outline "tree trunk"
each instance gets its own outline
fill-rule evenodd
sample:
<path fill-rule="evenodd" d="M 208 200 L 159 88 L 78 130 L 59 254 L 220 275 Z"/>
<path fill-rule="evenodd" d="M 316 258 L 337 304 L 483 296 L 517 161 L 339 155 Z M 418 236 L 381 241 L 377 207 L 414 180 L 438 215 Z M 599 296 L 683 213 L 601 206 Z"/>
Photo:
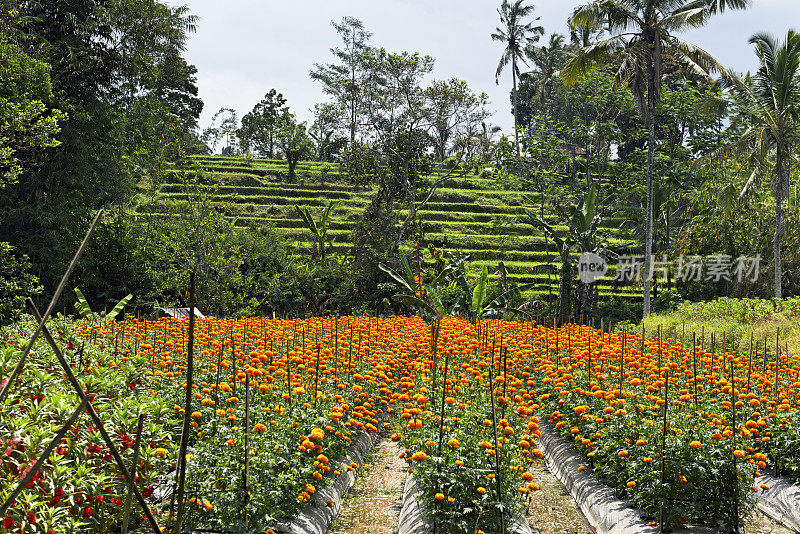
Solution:
<path fill-rule="evenodd" d="M 350 147 L 354 144 L 355 140 L 357 117 L 356 90 L 356 66 L 353 62 L 351 65 L 351 95 L 350 93 L 351 101 L 350 134 Z M 351 50 L 355 53 L 356 47 L 356 38 L 355 31 L 352 32 L 352 46 Z"/>
<path fill-rule="evenodd" d="M 650 295 L 652 268 L 653 222 L 653 190 L 654 154 L 656 138 L 655 133 L 656 85 L 654 59 L 648 68 L 648 89 L 645 119 L 648 130 L 648 144 L 646 182 L 646 221 L 643 296 L 643 318 L 649 317 L 650 312 Z"/>
<path fill-rule="evenodd" d="M 572 310 L 571 301 L 572 296 L 571 287 L 571 283 L 572 275 L 569 254 L 569 250 L 564 243 L 560 253 L 562 262 L 561 271 L 561 276 L 558 301 L 558 310 L 559 322 L 563 325 L 567 320 Z"/>
<path fill-rule="evenodd" d="M 513 100 L 514 129 L 515 139 L 515 144 L 517 156 L 518 158 L 520 155 L 520 151 L 518 137 L 518 112 L 516 71 L 517 69 L 516 62 L 516 58 L 512 56 L 512 68 L 513 90 L 512 96 Z"/>
<path fill-rule="evenodd" d="M 355 101 L 353 101 L 351 109 L 350 132 L 350 146 L 353 146 L 355 141 L 356 127 L 356 110 Z"/>
<path fill-rule="evenodd" d="M 783 215 L 782 210 L 784 186 L 784 178 L 783 161 L 784 157 L 782 145 L 779 143 L 777 148 L 776 167 L 775 202 L 775 218 L 776 216 L 774 239 L 773 247 L 775 275 L 774 280 L 775 287 L 774 291 L 776 299 L 782 299 L 782 293 L 781 258 L 780 242 L 783 232 Z"/>
<path fill-rule="evenodd" d="M 416 196 L 416 188 L 412 186 L 409 179 L 410 169 L 410 163 L 407 159 L 404 164 L 403 179 L 403 187 L 407 195 L 409 202 L 409 212 L 399 229 L 392 248 L 392 252 L 397 252 L 402 241 L 403 236 L 408 227 L 414 219 L 417 211 Z"/>
<path fill-rule="evenodd" d="M 272 127 L 270 127 L 268 136 L 269 138 L 269 145 L 268 156 L 271 160 L 274 156 L 274 143 Z"/>

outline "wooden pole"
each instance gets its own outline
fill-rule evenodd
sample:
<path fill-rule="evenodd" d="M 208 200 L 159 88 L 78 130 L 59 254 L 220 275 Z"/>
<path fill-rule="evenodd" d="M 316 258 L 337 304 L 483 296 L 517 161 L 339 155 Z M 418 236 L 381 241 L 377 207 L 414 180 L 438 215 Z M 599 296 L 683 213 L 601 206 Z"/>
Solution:
<path fill-rule="evenodd" d="M 194 309 L 196 304 L 195 297 L 195 272 L 190 272 L 190 283 L 188 349 L 186 376 L 186 389 L 184 411 L 183 426 L 179 448 L 178 467 L 177 512 L 174 533 L 180 533 L 182 525 L 184 505 L 186 462 L 186 454 L 190 429 L 192 402 L 194 359 Z"/>
<path fill-rule="evenodd" d="M 136 435 L 134 446 L 134 453 L 131 472 L 130 473 L 133 478 L 129 482 L 128 486 L 133 486 L 135 483 L 135 479 L 138 469 L 138 462 L 141 439 L 142 429 L 144 418 L 144 414 L 139 414 L 137 426 Z M 133 493 L 131 490 L 126 496 L 124 516 L 121 534 L 127 534 L 132 503 Z"/>
<path fill-rule="evenodd" d="M 494 354 L 495 340 L 493 337 L 492 351 L 490 357 L 490 364 L 489 368 L 490 378 L 489 389 L 491 404 L 495 457 L 495 475 L 497 484 L 498 500 L 502 505 L 502 476 L 499 461 L 500 454 L 498 446 L 496 413 L 494 395 Z M 501 510 L 500 520 L 501 522 L 501 534 L 505 534 L 504 511 Z"/>

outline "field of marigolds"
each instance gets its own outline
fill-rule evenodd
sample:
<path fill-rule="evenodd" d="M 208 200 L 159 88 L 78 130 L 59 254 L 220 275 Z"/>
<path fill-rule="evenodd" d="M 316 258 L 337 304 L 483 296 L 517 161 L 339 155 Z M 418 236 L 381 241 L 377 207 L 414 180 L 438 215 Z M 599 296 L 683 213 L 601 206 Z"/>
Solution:
<path fill-rule="evenodd" d="M 628 497 L 656 523 L 674 529 L 682 524 L 719 525 L 743 520 L 752 504 L 757 473 L 765 470 L 800 482 L 800 385 L 797 356 L 754 347 L 727 349 L 706 340 L 645 339 L 633 332 L 610 333 L 570 324 L 554 329 L 531 323 L 488 320 L 475 324 L 451 317 L 431 325 L 416 317 L 341 318 L 196 320 L 183 526 L 184 531 L 270 532 L 314 502 L 313 494 L 356 465 L 338 461 L 361 433 L 383 432 L 400 444 L 438 533 L 496 533 L 525 507 L 526 499 L 539 488 L 529 466 L 544 456 L 536 444 L 543 431 L 561 433 L 585 460 L 585 466 L 623 497 Z M 38 472 L 4 511 L 0 532 L 118 532 L 125 521 L 127 483 L 91 419 L 83 414 L 40 465 L 33 465 L 80 402 L 45 341 L 39 339 L 0 409 L 0 501 L 5 502 L 32 467 Z M 136 468 L 135 481 L 162 527 L 169 528 L 186 397 L 188 320 L 128 321 L 91 325 L 59 318 L 49 322 L 51 332 L 127 465 Z M 8 378 L 36 324 L 30 318 L 2 331 L 1 376 Z M 145 530 L 141 508 L 133 501 L 131 524 Z M 144 414 L 139 450 L 135 447 L 139 414 Z"/>

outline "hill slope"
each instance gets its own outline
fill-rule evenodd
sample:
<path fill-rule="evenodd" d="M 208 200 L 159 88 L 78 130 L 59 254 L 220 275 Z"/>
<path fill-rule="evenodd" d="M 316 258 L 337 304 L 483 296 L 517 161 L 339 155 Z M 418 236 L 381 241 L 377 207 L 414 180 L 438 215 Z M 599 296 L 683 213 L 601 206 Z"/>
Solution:
<path fill-rule="evenodd" d="M 482 265 L 486 265 L 491 273 L 496 272 L 499 261 L 504 261 L 509 273 L 509 280 L 518 283 L 535 283 L 536 287 L 526 297 L 547 300 L 556 297 L 558 281 L 557 267 L 559 259 L 552 240 L 546 240 L 543 231 L 518 221 L 529 205 L 520 191 L 499 189 L 494 180 L 471 175 L 446 182 L 417 217 L 422 233 L 416 237 L 420 242 L 471 255 L 470 273 L 476 275 Z M 311 248 L 310 236 L 294 209 L 294 204 L 320 209 L 331 201 L 335 202 L 328 236 L 335 250 L 345 252 L 350 248 L 353 228 L 374 192 L 345 183 L 335 165 L 316 162 L 301 162 L 296 169 L 297 177 L 291 184 L 285 178 L 288 168 L 282 160 L 251 160 L 233 157 L 200 156 L 190 159 L 216 183 L 214 201 L 241 226 L 250 222 L 268 222 L 292 239 L 300 253 L 307 253 Z M 640 298 L 640 289 L 630 285 L 620 285 L 607 278 L 599 280 L 598 291 L 601 298 L 618 297 L 633 300 Z M 178 177 L 173 175 L 159 190 L 159 201 L 186 199 L 186 194 Z M 619 221 L 607 219 L 600 224 L 612 243 L 622 243 L 616 236 Z M 137 210 L 159 211 L 160 207 L 142 203 Z M 553 225 L 557 222 L 552 213 L 545 211 L 545 216 Z"/>

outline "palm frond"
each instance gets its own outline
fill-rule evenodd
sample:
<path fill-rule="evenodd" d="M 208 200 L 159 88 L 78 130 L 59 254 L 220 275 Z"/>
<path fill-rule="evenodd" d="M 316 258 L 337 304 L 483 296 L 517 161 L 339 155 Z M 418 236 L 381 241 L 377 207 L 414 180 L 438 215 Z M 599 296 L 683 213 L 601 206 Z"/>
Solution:
<path fill-rule="evenodd" d="M 612 57 L 614 53 L 618 51 L 624 47 L 624 38 L 621 36 L 615 36 L 610 38 L 600 41 L 578 51 L 574 57 L 570 59 L 562 70 L 561 75 L 567 86 L 572 86 L 597 66 L 607 63 Z"/>
<path fill-rule="evenodd" d="M 667 50 L 673 54 L 677 60 L 696 74 L 703 76 L 713 73 L 719 73 L 723 76 L 727 76 L 727 69 L 709 53 L 701 48 L 670 34 L 666 40 Z"/>
<path fill-rule="evenodd" d="M 625 31 L 632 28 L 639 28 L 645 26 L 644 20 L 629 6 L 622 2 L 614 0 L 595 0 L 590 3 L 579 6 L 574 10 L 568 21 L 571 30 L 575 30 L 580 27 L 590 27 L 595 28 L 608 26 L 610 31 Z"/>
<path fill-rule="evenodd" d="M 681 31 L 690 28 L 697 28 L 701 27 L 707 22 L 709 14 L 706 7 L 699 7 L 689 8 L 685 7 L 666 16 L 660 21 L 659 26 L 665 31 L 670 32 Z"/>
<path fill-rule="evenodd" d="M 705 0 L 708 5 L 709 14 L 715 14 L 724 12 L 726 9 L 735 10 L 745 9 L 752 4 L 752 0 Z"/>

